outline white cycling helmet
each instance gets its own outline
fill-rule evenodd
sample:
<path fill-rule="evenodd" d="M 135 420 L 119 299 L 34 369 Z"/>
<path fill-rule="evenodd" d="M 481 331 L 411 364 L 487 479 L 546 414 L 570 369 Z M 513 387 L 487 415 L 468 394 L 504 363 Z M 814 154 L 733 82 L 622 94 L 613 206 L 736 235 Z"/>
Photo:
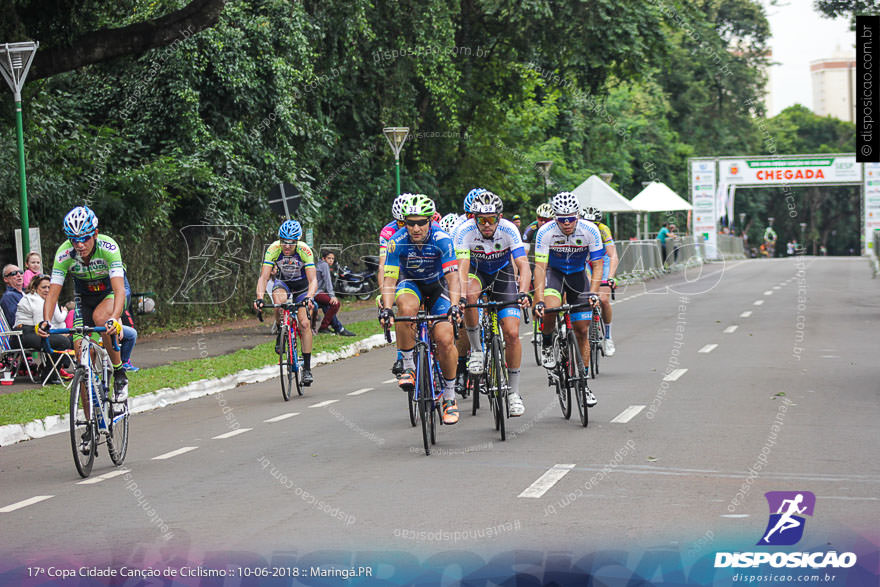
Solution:
<path fill-rule="evenodd" d="M 578 214 L 580 206 L 576 196 L 570 192 L 560 192 L 555 195 L 552 200 L 552 207 L 554 215 L 559 216 L 570 216 Z"/>
<path fill-rule="evenodd" d="M 98 219 L 92 210 L 86 206 L 78 206 L 69 211 L 65 217 L 63 223 L 63 229 L 66 236 L 70 238 L 79 238 L 92 235 L 97 231 L 98 225 Z"/>
<path fill-rule="evenodd" d="M 452 229 L 458 220 L 458 215 L 454 213 L 451 213 L 444 216 L 440 221 L 440 228 L 444 231 L 451 234 Z"/>
<path fill-rule="evenodd" d="M 497 214 L 503 212 L 503 204 L 499 196 L 489 191 L 483 191 L 483 192 L 475 196 L 471 204 L 470 212 L 476 214 Z"/>
<path fill-rule="evenodd" d="M 536 211 L 536 215 L 540 218 L 549 218 L 553 216 L 553 210 L 552 206 L 548 203 L 542 203 L 537 207 Z"/>
<path fill-rule="evenodd" d="M 594 222 L 598 220 L 602 216 L 598 209 L 592 206 L 589 206 L 581 210 L 580 217 L 586 220 Z"/>
<path fill-rule="evenodd" d="M 392 205 L 392 217 L 396 220 L 400 222 L 404 221 L 404 205 L 407 199 L 410 194 L 403 194 L 396 197 Z"/>

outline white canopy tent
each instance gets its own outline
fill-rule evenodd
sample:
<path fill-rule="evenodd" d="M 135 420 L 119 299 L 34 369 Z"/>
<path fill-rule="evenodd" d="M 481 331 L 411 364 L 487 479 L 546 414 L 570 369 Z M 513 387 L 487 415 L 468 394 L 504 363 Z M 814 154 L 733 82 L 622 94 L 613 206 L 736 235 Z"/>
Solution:
<path fill-rule="evenodd" d="M 604 213 L 631 212 L 638 212 L 627 199 L 597 175 L 593 175 L 571 192 L 577 197 L 581 207 L 593 206 L 599 209 Z M 614 218 L 615 223 L 614 232 L 617 236 L 616 214 Z"/>
<path fill-rule="evenodd" d="M 645 212 L 663 212 L 685 210 L 691 211 L 693 206 L 688 202 L 677 194 L 670 188 L 661 182 L 654 181 L 649 184 L 636 196 L 630 201 L 630 205 L 634 208 Z M 645 234 L 647 237 L 648 231 L 648 214 L 645 214 Z"/>

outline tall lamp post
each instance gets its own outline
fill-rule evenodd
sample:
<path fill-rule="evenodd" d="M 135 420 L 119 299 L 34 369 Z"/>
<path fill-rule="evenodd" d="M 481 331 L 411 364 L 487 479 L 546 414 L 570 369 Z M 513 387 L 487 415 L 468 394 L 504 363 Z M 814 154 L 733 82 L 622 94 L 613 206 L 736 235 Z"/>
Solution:
<path fill-rule="evenodd" d="M 806 254 L 805 232 L 805 231 L 807 224 L 806 222 L 801 222 L 799 223 L 801 230 L 801 248 Z"/>
<path fill-rule="evenodd" d="M 744 235 L 745 220 L 746 214 L 745 212 L 741 212 L 739 213 L 740 225 L 740 232 Z"/>
<path fill-rule="evenodd" d="M 395 165 L 396 185 L 397 195 L 401 194 L 399 157 L 402 147 L 408 137 L 409 131 L 409 127 L 384 127 L 383 132 L 395 156 Z"/>
<path fill-rule="evenodd" d="M 540 161 L 535 163 L 535 166 L 543 178 L 544 188 L 544 201 L 546 202 L 548 197 L 547 190 L 549 182 L 549 171 L 553 164 L 553 161 Z"/>
<path fill-rule="evenodd" d="M 14 95 L 16 114 L 17 137 L 19 157 L 21 220 L 22 226 L 22 254 L 25 258 L 30 251 L 29 226 L 26 181 L 21 95 L 21 90 L 39 44 L 35 42 L 21 42 L 17 43 L 7 43 L 0 46 L 0 73 L 8 84 Z"/>

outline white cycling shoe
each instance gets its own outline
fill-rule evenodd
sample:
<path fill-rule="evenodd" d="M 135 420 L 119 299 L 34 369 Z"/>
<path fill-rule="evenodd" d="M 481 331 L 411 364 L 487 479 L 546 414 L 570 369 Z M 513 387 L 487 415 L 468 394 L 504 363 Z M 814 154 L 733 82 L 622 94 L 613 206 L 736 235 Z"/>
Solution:
<path fill-rule="evenodd" d="M 556 360 L 553 348 L 551 347 L 546 347 L 542 349 L 542 366 L 547 369 L 554 369 L 556 366 Z"/>
<path fill-rule="evenodd" d="M 481 375 L 483 372 L 483 367 L 484 355 L 482 351 L 473 351 L 472 349 L 468 363 L 468 372 L 473 375 Z"/>
<path fill-rule="evenodd" d="M 612 357 L 615 353 L 615 347 L 612 339 L 606 338 L 603 343 L 603 349 L 605 357 Z"/>
<path fill-rule="evenodd" d="M 509 406 L 509 415 L 512 417 L 518 417 L 522 415 L 525 410 L 524 405 L 521 398 L 519 394 L 515 393 L 511 393 L 508 398 Z"/>

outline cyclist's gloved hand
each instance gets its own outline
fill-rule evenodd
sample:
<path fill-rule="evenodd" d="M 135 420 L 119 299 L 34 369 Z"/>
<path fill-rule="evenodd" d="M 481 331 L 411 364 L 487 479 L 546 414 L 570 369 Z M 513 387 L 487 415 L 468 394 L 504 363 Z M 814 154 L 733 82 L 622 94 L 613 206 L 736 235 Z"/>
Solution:
<path fill-rule="evenodd" d="M 35 329 L 37 334 L 42 337 L 45 338 L 49 336 L 49 331 L 51 327 L 49 322 L 44 320 L 37 325 Z"/>
<path fill-rule="evenodd" d="M 461 308 L 457 305 L 453 305 L 448 309 L 447 315 L 450 321 L 459 322 L 461 315 Z"/>
<path fill-rule="evenodd" d="M 524 292 L 520 292 L 517 297 L 517 299 L 523 309 L 528 308 L 531 304 L 531 299 L 528 294 Z"/>
<path fill-rule="evenodd" d="M 459 300 L 459 307 L 462 308 L 466 305 L 468 304 L 467 299 L 465 296 L 461 296 Z"/>
<path fill-rule="evenodd" d="M 113 335 L 120 336 L 122 332 L 122 324 L 117 319 L 111 318 L 105 322 L 105 326 L 109 334 Z"/>
<path fill-rule="evenodd" d="M 599 296 L 595 293 L 590 292 L 588 295 L 588 299 L 587 297 L 588 302 L 591 306 L 595 306 L 598 304 L 599 300 Z"/>
<path fill-rule="evenodd" d="M 544 314 L 545 307 L 545 303 L 542 301 L 536 303 L 534 307 L 534 311 L 535 315 L 539 318 L 543 318 Z"/>
<path fill-rule="evenodd" d="M 616 285 L 616 282 L 615 278 L 611 278 L 611 276 L 607 281 L 608 285 L 613 289 Z"/>
<path fill-rule="evenodd" d="M 392 322 L 394 315 L 393 311 L 388 308 L 382 308 L 379 312 L 379 319 L 380 323 L 384 326 L 388 325 Z"/>
<path fill-rule="evenodd" d="M 253 303 L 254 308 L 258 311 L 258 312 L 262 310 L 264 305 L 264 301 L 261 299 L 255 299 Z"/>

